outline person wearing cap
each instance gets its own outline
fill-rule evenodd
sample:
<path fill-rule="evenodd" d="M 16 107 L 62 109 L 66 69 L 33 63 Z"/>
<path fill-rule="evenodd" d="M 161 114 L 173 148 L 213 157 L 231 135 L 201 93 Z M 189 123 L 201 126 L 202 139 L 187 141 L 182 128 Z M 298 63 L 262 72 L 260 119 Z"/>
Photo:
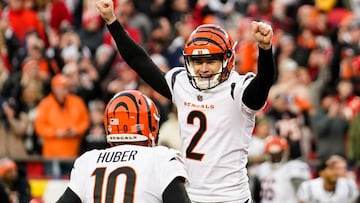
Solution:
<path fill-rule="evenodd" d="M 69 92 L 68 82 L 68 78 L 61 74 L 56 74 L 51 81 L 51 93 L 46 96 L 38 105 L 38 112 L 34 124 L 36 133 L 43 141 L 43 147 L 42 154 L 45 159 L 61 159 L 72 160 L 79 155 L 79 149 L 82 138 L 89 127 L 90 123 L 89 113 L 86 104 L 82 98 Z M 70 163 L 65 171 L 70 172 L 71 168 Z"/>
<path fill-rule="evenodd" d="M 318 177 L 311 180 L 305 181 L 301 184 L 297 193 L 298 203 L 310 203 L 314 202 L 319 203 L 355 203 L 359 195 L 359 190 L 354 180 L 346 177 L 344 172 L 347 164 L 346 159 L 341 156 L 337 155 L 331 155 L 330 157 L 323 160 L 318 166 L 317 173 L 318 171 Z"/>

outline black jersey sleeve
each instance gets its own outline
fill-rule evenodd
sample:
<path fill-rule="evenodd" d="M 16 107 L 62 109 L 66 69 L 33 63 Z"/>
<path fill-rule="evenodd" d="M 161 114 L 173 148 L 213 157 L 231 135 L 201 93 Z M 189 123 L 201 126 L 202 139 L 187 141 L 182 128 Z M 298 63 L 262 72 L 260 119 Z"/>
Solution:
<path fill-rule="evenodd" d="M 148 53 L 131 38 L 121 24 L 116 20 L 111 24 L 107 26 L 117 46 L 119 52 L 122 57 L 129 66 L 146 82 L 156 91 L 165 97 L 171 100 L 171 93 L 165 79 L 164 74 L 152 60 Z"/>
<path fill-rule="evenodd" d="M 184 181 L 183 178 L 177 177 L 172 181 L 164 191 L 162 195 L 163 202 L 166 203 L 191 203 L 191 202 L 188 195 L 184 185 Z"/>
<path fill-rule="evenodd" d="M 244 104 L 248 107 L 254 110 L 259 110 L 265 103 L 267 99 L 269 91 L 271 87 L 274 83 L 276 79 L 277 72 L 274 59 L 272 52 L 272 49 L 266 50 L 259 48 L 258 69 L 257 74 L 254 78 L 249 84 L 244 91 L 243 100 Z"/>
<path fill-rule="evenodd" d="M 56 202 L 57 203 L 81 203 L 81 199 L 68 187 L 62 195 Z"/>

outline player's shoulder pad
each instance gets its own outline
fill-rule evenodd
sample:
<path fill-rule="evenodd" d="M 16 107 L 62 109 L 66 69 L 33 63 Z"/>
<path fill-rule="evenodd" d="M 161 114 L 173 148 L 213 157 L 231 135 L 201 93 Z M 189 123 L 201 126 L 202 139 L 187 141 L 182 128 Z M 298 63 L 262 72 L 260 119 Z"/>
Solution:
<path fill-rule="evenodd" d="M 94 150 L 90 150 L 83 153 L 82 155 L 75 159 L 75 163 L 84 162 L 88 162 L 86 161 L 93 158 L 91 157 L 97 157 L 94 155 L 100 151 L 102 150 L 96 149 L 92 149 Z"/>
<path fill-rule="evenodd" d="M 247 83 L 245 82 L 252 78 L 256 76 L 253 72 L 249 72 L 245 74 L 244 77 L 243 84 Z"/>
<path fill-rule="evenodd" d="M 287 162 L 288 164 L 288 165 L 296 167 L 304 167 L 309 168 L 310 166 L 304 161 L 296 159 L 292 160 L 291 160 Z"/>
<path fill-rule="evenodd" d="M 175 67 L 173 68 L 166 73 L 168 75 L 171 77 L 171 88 L 172 90 L 174 86 L 176 81 L 177 75 L 178 75 L 183 72 L 187 72 L 186 71 L 185 67 Z"/>
<path fill-rule="evenodd" d="M 310 166 L 305 162 L 301 160 L 292 160 L 288 162 L 286 166 L 289 171 L 289 173 L 293 172 L 294 173 L 299 173 L 303 175 L 310 175 L 310 170 L 311 172 Z"/>
<path fill-rule="evenodd" d="M 161 154 L 160 156 L 163 156 L 166 160 L 171 161 L 177 160 L 178 161 L 183 164 L 184 164 L 184 162 L 183 157 L 181 152 L 177 150 L 163 146 L 158 146 L 156 147 Z"/>
<path fill-rule="evenodd" d="M 180 163 L 184 164 L 184 160 L 181 152 L 177 150 L 173 149 L 169 149 L 171 153 L 169 154 L 172 154 L 172 159 L 171 157 L 170 161 L 174 160 L 178 160 Z"/>
<path fill-rule="evenodd" d="M 240 75 L 240 80 L 232 82 L 230 86 L 231 86 L 231 90 L 230 93 L 233 100 L 234 98 L 234 94 L 235 88 L 237 84 L 238 83 L 242 83 L 243 86 L 249 79 L 256 77 L 255 76 L 255 74 L 251 72 L 249 72 L 244 75 Z"/>

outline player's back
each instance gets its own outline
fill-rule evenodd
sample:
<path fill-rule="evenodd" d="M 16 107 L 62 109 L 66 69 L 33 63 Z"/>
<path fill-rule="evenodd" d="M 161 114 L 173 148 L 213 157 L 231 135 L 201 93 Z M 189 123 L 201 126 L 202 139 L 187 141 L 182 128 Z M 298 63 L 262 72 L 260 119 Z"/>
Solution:
<path fill-rule="evenodd" d="M 178 152 L 165 147 L 146 147 L 131 145 L 122 145 L 102 150 L 93 150 L 84 154 L 75 161 L 73 170 L 71 174 L 71 181 L 69 186 L 80 198 L 84 202 L 139 202 L 143 203 L 162 202 L 162 194 L 170 182 L 178 176 L 186 178 L 186 173 Z"/>

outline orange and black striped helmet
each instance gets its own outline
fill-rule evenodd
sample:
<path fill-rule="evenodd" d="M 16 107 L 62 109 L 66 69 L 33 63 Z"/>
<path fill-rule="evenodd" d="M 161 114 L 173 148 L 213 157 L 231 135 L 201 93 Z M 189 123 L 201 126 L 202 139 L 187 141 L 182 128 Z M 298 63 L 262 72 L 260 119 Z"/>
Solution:
<path fill-rule="evenodd" d="M 234 66 L 235 57 L 234 55 L 235 43 L 230 35 L 223 28 L 218 25 L 212 24 L 204 24 L 197 27 L 191 34 L 187 40 L 184 47 L 183 54 L 185 62 L 185 66 L 191 83 L 194 87 L 201 90 L 213 88 L 222 82 L 227 80 Z M 210 58 L 213 57 L 220 58 L 222 61 L 222 65 L 219 69 L 218 76 L 212 78 L 212 81 L 209 81 L 208 85 L 206 84 L 199 84 L 197 77 L 192 66 L 192 59 L 197 58 Z"/>
<path fill-rule="evenodd" d="M 160 116 L 157 107 L 151 99 L 142 93 L 136 90 L 126 90 L 118 93 L 109 101 L 105 109 L 104 116 L 104 124 L 108 143 L 127 142 L 148 141 L 150 147 L 156 145 L 159 128 L 159 124 Z"/>
<path fill-rule="evenodd" d="M 270 153 L 277 153 L 283 151 L 287 151 L 289 147 L 286 139 L 280 136 L 274 135 L 270 136 L 268 136 L 265 141 L 265 147 L 264 152 L 269 154 Z"/>

